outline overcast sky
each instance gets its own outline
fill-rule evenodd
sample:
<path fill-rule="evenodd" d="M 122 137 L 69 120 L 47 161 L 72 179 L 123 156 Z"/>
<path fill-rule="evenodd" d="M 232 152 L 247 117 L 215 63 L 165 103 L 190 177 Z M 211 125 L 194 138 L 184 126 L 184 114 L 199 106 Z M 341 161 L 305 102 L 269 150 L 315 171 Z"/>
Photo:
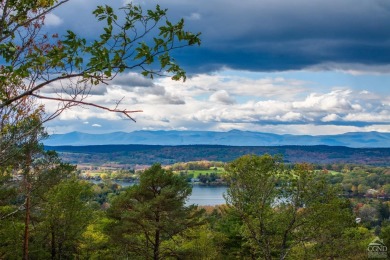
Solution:
<path fill-rule="evenodd" d="M 278 133 L 301 134 L 336 134 L 355 131 L 375 131 L 390 132 L 390 0 L 247 0 L 184 0 L 146 1 L 135 1 L 145 9 L 157 3 L 168 10 L 168 17 L 174 21 L 184 16 L 188 30 L 202 33 L 202 46 L 186 48 L 174 54 L 179 63 L 186 69 L 189 77 L 186 82 L 175 82 L 165 78 L 149 80 L 131 71 L 122 74 L 107 86 L 97 86 L 88 100 L 107 106 L 114 106 L 116 101 L 123 98 L 122 107 L 134 110 L 141 109 L 145 112 L 135 114 L 136 124 L 115 114 L 95 109 L 73 108 L 47 124 L 50 133 L 63 133 L 73 131 L 96 133 L 119 131 L 152 130 L 202 130 L 225 131 L 233 129 Z M 120 7 L 125 1 L 72 0 L 47 17 L 46 23 L 48 30 L 62 32 L 69 29 L 92 39 L 99 27 L 90 14 L 96 4 L 106 3 Z M 48 111 L 53 107 L 48 103 Z"/>

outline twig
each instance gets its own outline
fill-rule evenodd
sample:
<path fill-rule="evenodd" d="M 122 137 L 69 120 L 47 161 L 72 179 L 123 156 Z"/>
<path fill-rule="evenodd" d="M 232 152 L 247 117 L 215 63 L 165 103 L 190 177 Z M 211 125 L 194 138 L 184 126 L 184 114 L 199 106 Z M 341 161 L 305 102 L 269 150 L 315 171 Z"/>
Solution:
<path fill-rule="evenodd" d="M 44 99 L 58 101 L 74 103 L 90 106 L 95 107 L 106 110 L 112 112 L 121 113 L 133 121 L 136 122 L 136 120 L 129 115 L 132 113 L 143 112 L 143 110 L 126 110 L 116 109 L 118 108 L 113 109 L 93 103 L 82 101 L 74 99 L 57 98 L 44 96 L 38 95 L 33 93 L 30 95 L 40 99 Z"/>

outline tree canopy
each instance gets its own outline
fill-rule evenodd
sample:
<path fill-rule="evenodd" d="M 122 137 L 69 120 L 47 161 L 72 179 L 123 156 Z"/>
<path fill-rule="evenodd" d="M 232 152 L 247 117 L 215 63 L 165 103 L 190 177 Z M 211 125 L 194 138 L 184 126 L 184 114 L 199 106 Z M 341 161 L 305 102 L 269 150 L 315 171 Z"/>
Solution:
<path fill-rule="evenodd" d="M 175 237 L 185 234 L 183 233 L 193 227 L 201 224 L 200 213 L 193 204 L 186 207 L 186 201 L 191 193 L 191 187 L 184 178 L 162 168 L 160 164 L 155 164 L 141 175 L 139 185 L 132 186 L 114 200 L 109 211 L 109 216 L 115 221 L 109 227 L 111 236 L 114 242 L 120 246 L 120 252 L 128 257 L 144 259 L 161 259 L 169 256 L 173 257 L 178 256 L 178 252 L 168 242 L 175 241 Z"/>
<path fill-rule="evenodd" d="M 309 245 L 314 242 L 315 247 L 306 246 L 311 249 L 303 253 L 308 255 L 310 250 L 318 250 L 327 257 L 339 257 L 341 253 L 336 250 L 326 251 L 324 246 L 334 245 L 335 241 L 343 241 L 343 231 L 347 228 L 353 226 L 353 218 L 350 206 L 344 199 L 338 197 L 337 187 L 330 186 L 321 175 L 318 179 L 311 167 L 306 164 L 297 164 L 292 170 L 284 166 L 280 157 L 267 155 L 260 156 L 252 155 L 247 155 L 237 159 L 228 165 L 227 170 L 230 182 L 226 197 L 227 203 L 242 221 L 242 235 L 254 256 L 264 259 L 270 259 L 277 258 L 285 260 L 295 246 Z M 333 234 L 327 238 L 328 233 Z"/>

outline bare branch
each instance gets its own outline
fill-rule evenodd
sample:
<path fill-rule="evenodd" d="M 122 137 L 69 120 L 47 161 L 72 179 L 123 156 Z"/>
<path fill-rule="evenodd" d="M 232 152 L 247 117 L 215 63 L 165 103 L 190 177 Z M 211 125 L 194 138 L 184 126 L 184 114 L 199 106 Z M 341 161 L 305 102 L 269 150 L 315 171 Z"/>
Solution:
<path fill-rule="evenodd" d="M 31 95 L 33 95 L 33 92 L 38 90 L 47 85 L 56 81 L 77 77 L 80 77 L 84 75 L 84 73 L 77 73 L 79 74 L 64 75 L 66 76 L 57 77 L 50 80 L 48 80 L 38 85 L 27 91 L 26 91 L 19 95 L 5 101 L 1 104 L 0 105 L 0 109 L 5 107 L 22 98 Z"/>
<path fill-rule="evenodd" d="M 130 119 L 135 122 L 137 121 L 132 117 L 131 118 L 130 114 L 133 113 L 143 112 L 143 110 L 129 110 L 123 109 L 125 110 L 117 109 L 117 106 L 113 109 L 93 103 L 82 101 L 74 99 L 57 98 L 44 96 L 39 95 L 32 93 L 31 95 L 40 99 L 45 99 L 50 100 L 63 102 L 76 103 L 81 105 L 85 105 L 95 107 L 109 111 L 123 114 Z"/>

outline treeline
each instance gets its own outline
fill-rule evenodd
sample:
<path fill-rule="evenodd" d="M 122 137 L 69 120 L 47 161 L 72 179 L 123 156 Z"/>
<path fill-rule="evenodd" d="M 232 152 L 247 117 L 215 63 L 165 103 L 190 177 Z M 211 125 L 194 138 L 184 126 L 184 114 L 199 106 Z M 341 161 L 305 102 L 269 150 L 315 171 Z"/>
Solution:
<path fill-rule="evenodd" d="M 213 168 L 220 167 L 224 167 L 225 164 L 223 162 L 217 161 L 213 161 L 201 160 L 203 161 L 198 161 L 182 162 L 176 163 L 168 167 L 172 170 L 175 171 L 195 170 L 208 170 L 213 167 Z"/>
<path fill-rule="evenodd" d="M 363 165 L 367 165 L 390 166 L 390 148 L 352 148 L 337 146 L 278 146 L 260 147 L 208 145 L 158 146 L 160 145 L 96 145 L 92 146 L 68 146 L 46 147 L 46 149 L 56 150 L 66 162 L 77 164 L 89 163 L 94 164 L 103 164 L 109 162 L 115 162 L 119 164 L 143 164 L 150 165 L 155 162 L 159 162 L 165 165 L 181 162 L 200 161 L 204 160 L 229 162 L 236 159 L 241 156 L 248 154 L 263 155 L 261 154 L 282 155 L 286 162 L 295 163 L 306 162 L 316 164 L 353 163 Z"/>
<path fill-rule="evenodd" d="M 390 247 L 389 203 L 383 200 L 371 197 L 349 198 L 345 196 L 345 183 L 357 184 L 363 174 L 370 175 L 375 173 L 378 178 L 369 177 L 364 185 L 373 185 L 377 179 L 382 188 L 389 184 L 387 168 L 343 167 L 341 172 L 322 169 L 306 164 L 284 164 L 281 157 L 268 155 L 246 155 L 226 164 L 226 180 L 229 185 L 226 196 L 227 205 L 204 208 L 186 204 L 191 188 L 185 177 L 157 164 L 141 173 L 139 183 L 125 189 L 107 179 L 97 185 L 79 179 L 73 166 L 62 163 L 54 153 L 41 152 L 34 160 L 34 168 L 24 172 L 3 171 L 0 192 L 0 259 L 20 259 L 27 254 L 29 259 L 267 259 L 366 259 L 368 244 L 378 235 Z M 214 162 L 202 162 L 198 165 L 213 166 Z"/>

